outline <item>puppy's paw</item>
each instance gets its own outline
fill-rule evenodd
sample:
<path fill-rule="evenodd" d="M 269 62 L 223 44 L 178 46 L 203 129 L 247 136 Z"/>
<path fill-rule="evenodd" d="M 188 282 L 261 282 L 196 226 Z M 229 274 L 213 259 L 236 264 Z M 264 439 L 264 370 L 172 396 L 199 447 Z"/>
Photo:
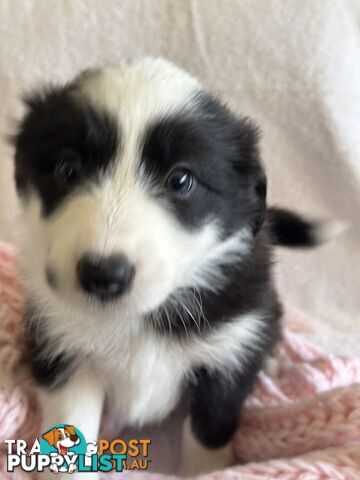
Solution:
<path fill-rule="evenodd" d="M 191 477 L 206 473 L 210 473 L 219 470 L 221 470 L 232 465 L 234 458 L 232 444 L 230 443 L 223 447 L 218 449 L 211 449 L 204 446 L 197 440 L 192 432 L 190 422 L 190 418 L 187 418 L 184 425 L 181 464 L 179 474 L 184 477 Z"/>

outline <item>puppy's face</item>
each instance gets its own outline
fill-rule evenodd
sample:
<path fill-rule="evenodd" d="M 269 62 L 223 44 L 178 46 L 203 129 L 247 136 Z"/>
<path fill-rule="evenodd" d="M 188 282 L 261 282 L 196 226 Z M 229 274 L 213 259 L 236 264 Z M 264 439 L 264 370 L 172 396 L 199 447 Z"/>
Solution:
<path fill-rule="evenodd" d="M 248 252 L 264 212 L 265 184 L 256 147 L 257 133 L 248 121 L 236 118 L 220 103 L 203 90 L 196 80 L 165 61 L 148 59 L 135 64 L 86 72 L 65 87 L 53 88 L 32 96 L 27 103 L 28 109 L 15 140 L 16 152 L 16 183 L 23 205 L 28 229 L 25 245 L 25 268 L 29 276 L 29 287 L 41 300 L 62 302 L 74 309 L 95 309 L 126 317 L 152 312 L 168 299 L 185 289 L 216 288 L 221 284 L 221 265 L 232 262 Z"/>

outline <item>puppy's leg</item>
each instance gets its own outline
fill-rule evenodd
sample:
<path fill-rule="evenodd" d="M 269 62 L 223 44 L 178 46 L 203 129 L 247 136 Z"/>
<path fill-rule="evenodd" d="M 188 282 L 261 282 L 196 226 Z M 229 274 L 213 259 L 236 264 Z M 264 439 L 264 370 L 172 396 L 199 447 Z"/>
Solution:
<path fill-rule="evenodd" d="M 73 425 L 83 433 L 86 441 L 97 440 L 104 398 L 104 389 L 99 379 L 90 368 L 82 367 L 78 371 L 74 372 L 68 380 L 61 386 L 54 388 L 47 388 L 41 387 L 39 395 L 43 413 L 42 429 L 41 433 L 44 433 L 53 426 L 59 424 L 68 424 Z M 53 473 L 48 470 L 38 477 L 42 480 L 48 479 L 65 480 L 79 480 L 84 477 L 84 473 L 74 473 L 70 476 L 66 473 L 59 473 L 55 477 Z M 93 480 L 99 478 L 97 473 L 86 473 L 86 478 Z"/>
<path fill-rule="evenodd" d="M 252 366 L 238 371 L 223 372 L 219 371 L 210 371 L 205 368 L 198 369 L 195 373 L 196 380 L 191 390 L 191 423 L 185 424 L 185 429 L 183 443 L 183 452 L 181 466 L 181 474 L 185 476 L 192 476 L 221 469 L 231 465 L 234 459 L 231 440 L 238 424 L 242 403 L 253 388 L 256 378 L 256 374 L 259 368 L 259 361 L 254 362 Z"/>

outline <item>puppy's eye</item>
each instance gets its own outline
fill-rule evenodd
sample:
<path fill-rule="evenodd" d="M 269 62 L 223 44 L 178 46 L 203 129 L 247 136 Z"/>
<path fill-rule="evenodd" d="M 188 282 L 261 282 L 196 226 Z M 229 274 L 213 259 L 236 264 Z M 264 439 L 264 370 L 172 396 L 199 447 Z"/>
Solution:
<path fill-rule="evenodd" d="M 71 150 L 64 150 L 59 154 L 55 168 L 55 172 L 56 178 L 67 185 L 70 185 L 74 183 L 79 179 L 81 171 L 81 160 L 80 156 L 75 151 Z"/>
<path fill-rule="evenodd" d="M 175 170 L 171 173 L 167 179 L 166 184 L 167 188 L 173 192 L 179 195 L 185 195 L 191 191 L 195 183 L 195 179 L 192 173 L 186 169 L 180 168 Z"/>
<path fill-rule="evenodd" d="M 64 437 L 60 434 L 59 433 L 58 440 L 62 440 L 63 438 Z"/>

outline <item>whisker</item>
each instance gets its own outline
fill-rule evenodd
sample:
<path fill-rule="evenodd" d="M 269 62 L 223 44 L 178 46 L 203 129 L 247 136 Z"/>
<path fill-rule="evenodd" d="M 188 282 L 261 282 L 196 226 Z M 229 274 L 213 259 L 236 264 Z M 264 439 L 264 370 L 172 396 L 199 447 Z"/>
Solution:
<path fill-rule="evenodd" d="M 177 307 L 177 304 L 176 299 L 171 299 L 171 300 L 173 307 L 178 315 L 179 315 L 181 321 L 184 327 L 187 337 L 188 339 L 189 337 L 189 333 L 187 329 L 186 324 L 182 316 Z"/>
<path fill-rule="evenodd" d="M 194 287 L 193 289 L 194 293 L 194 298 L 196 303 L 199 307 L 200 311 L 200 319 L 203 319 L 205 325 L 207 325 L 210 331 L 212 331 L 212 327 L 205 314 L 203 310 L 202 299 L 201 293 L 200 292 L 198 288 Z M 197 299 L 196 292 L 198 293 L 198 297 Z"/>
<path fill-rule="evenodd" d="M 172 324 L 167 307 L 166 306 L 164 307 L 167 320 L 168 321 L 169 329 L 170 341 L 172 338 Z"/>
<path fill-rule="evenodd" d="M 187 307 L 185 303 L 182 303 L 182 306 L 186 311 L 195 324 L 196 328 L 197 327 L 199 334 L 201 333 L 200 326 L 191 312 L 188 307 Z"/>

